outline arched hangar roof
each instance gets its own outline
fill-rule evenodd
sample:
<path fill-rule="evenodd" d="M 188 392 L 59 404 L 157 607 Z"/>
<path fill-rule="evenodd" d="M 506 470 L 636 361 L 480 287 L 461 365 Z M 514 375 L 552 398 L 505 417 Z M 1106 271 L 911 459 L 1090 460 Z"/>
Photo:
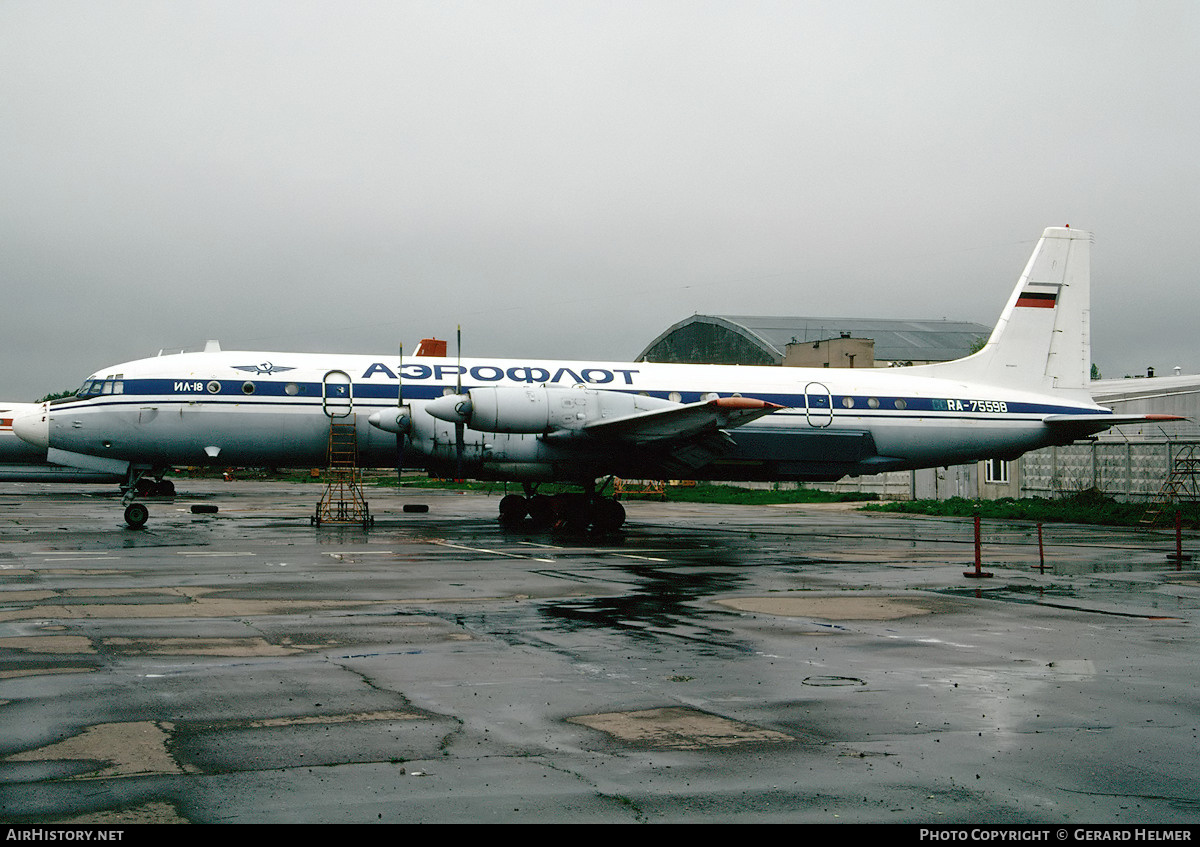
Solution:
<path fill-rule="evenodd" d="M 846 334 L 856 338 L 874 339 L 876 361 L 947 361 L 969 355 L 973 344 L 990 334 L 991 328 L 977 323 L 941 320 L 908 320 L 816 317 L 701 315 L 697 314 L 675 324 L 654 339 L 637 357 L 637 361 L 781 365 L 788 344 L 820 341 Z"/>

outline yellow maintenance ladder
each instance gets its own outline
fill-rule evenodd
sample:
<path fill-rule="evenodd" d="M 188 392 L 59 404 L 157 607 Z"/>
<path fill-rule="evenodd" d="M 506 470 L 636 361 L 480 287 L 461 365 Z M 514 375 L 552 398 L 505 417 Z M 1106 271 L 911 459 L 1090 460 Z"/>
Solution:
<path fill-rule="evenodd" d="M 324 524 L 361 524 L 365 529 L 374 524 L 363 489 L 357 441 L 357 426 L 356 415 L 353 411 L 353 388 L 349 375 L 342 371 L 329 371 L 323 381 L 323 410 L 330 420 L 326 488 L 311 522 L 317 526 Z"/>

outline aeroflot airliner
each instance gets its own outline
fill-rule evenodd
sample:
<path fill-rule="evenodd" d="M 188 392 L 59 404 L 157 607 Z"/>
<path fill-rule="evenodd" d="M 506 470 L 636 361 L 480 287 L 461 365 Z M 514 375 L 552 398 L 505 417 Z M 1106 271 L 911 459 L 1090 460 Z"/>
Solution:
<path fill-rule="evenodd" d="M 16 420 L 13 428 L 23 439 L 48 450 L 49 461 L 127 475 L 127 522 L 138 526 L 146 520 L 146 507 L 131 501 L 142 476 L 160 477 L 170 465 L 313 467 L 326 462 L 331 419 L 355 423 L 362 467 L 421 467 L 438 476 L 524 482 L 526 497 L 511 495 L 500 503 L 503 520 L 553 515 L 554 503 L 535 494 L 539 482 L 577 482 L 585 493 L 568 510 L 575 519 L 606 529 L 622 524 L 625 512 L 612 498 L 597 496 L 596 481 L 604 478 L 813 481 L 998 458 L 1011 459 L 1036 448 L 1065 444 L 1124 422 L 1174 417 L 1113 414 L 1090 398 L 1089 283 L 1091 233 L 1065 228 L 1046 228 L 984 349 L 957 361 L 897 369 L 825 369 L 605 362 L 542 361 L 219 351 L 166 355 L 108 367 L 88 378 L 74 398 L 42 406 Z"/>

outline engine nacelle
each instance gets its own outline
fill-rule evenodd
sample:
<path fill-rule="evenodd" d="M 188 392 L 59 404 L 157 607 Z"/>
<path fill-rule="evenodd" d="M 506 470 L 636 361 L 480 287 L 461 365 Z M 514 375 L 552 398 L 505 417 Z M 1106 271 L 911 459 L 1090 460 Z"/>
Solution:
<path fill-rule="evenodd" d="M 682 405 L 666 400 L 640 395 L 580 388 L 553 388 L 542 386 L 493 386 L 469 389 L 465 394 L 444 396 L 428 403 L 425 408 L 434 417 L 453 423 L 462 423 L 474 430 L 497 433 L 534 434 L 565 430 L 578 430 L 592 423 Z"/>

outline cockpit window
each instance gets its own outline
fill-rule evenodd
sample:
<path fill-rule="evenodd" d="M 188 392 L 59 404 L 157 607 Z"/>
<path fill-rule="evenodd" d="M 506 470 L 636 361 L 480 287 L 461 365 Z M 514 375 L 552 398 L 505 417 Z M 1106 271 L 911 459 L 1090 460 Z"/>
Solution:
<path fill-rule="evenodd" d="M 119 378 L 115 379 L 110 377 L 106 379 L 87 379 L 76 393 L 76 397 L 85 398 L 105 394 L 122 394 L 124 387 L 123 379 Z"/>

